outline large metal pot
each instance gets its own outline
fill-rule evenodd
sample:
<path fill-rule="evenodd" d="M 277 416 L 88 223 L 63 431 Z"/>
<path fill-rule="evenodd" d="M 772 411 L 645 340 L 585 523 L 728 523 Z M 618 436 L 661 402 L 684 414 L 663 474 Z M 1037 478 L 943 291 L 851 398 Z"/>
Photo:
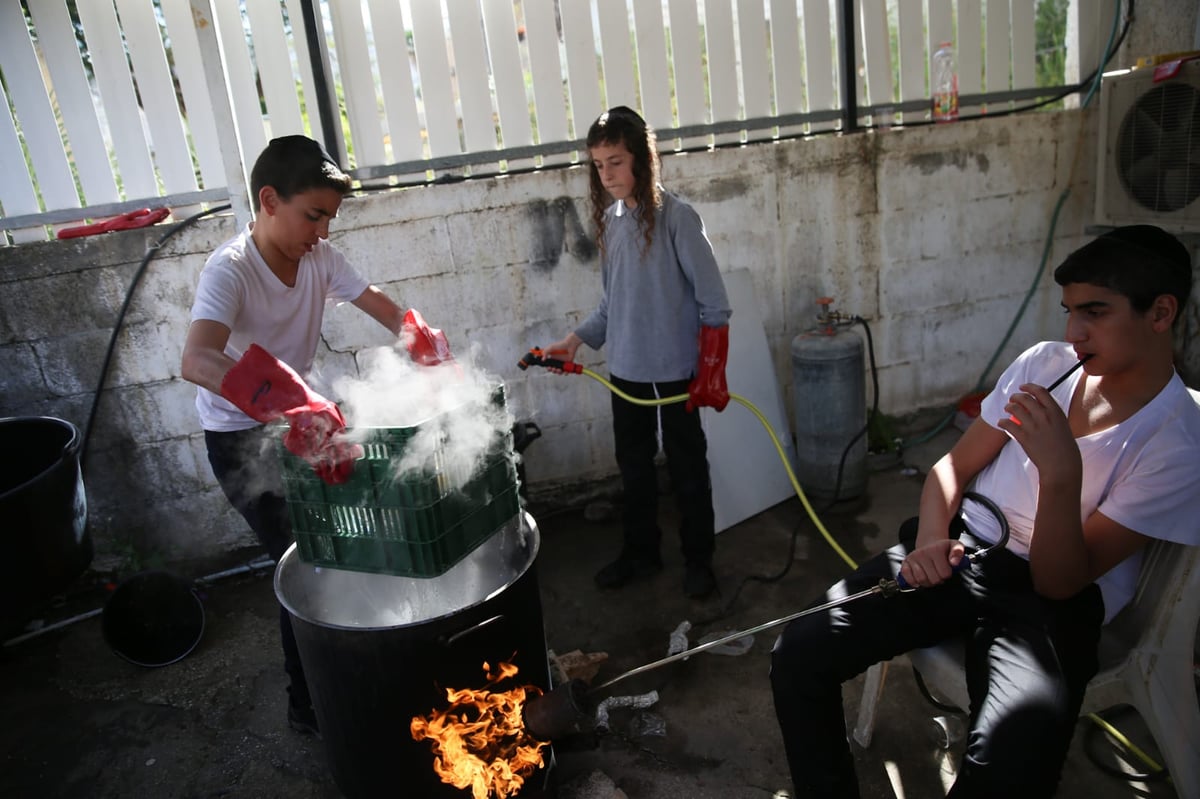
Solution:
<path fill-rule="evenodd" d="M 541 605 L 534 563 L 539 546 L 539 533 L 533 518 L 523 512 L 443 575 L 428 579 L 380 575 L 315 566 L 300 561 L 293 545 L 280 560 L 275 575 L 276 596 L 290 614 L 334 780 L 348 799 L 380 796 L 460 799 L 466 793 L 441 782 L 434 772 L 430 744 L 411 739 L 410 720 L 446 705 L 445 688 L 483 687 L 483 662 L 513 661 L 519 668 L 518 682 L 549 690 L 550 681 Z M 529 796 L 548 780 L 548 765 L 527 783 Z"/>

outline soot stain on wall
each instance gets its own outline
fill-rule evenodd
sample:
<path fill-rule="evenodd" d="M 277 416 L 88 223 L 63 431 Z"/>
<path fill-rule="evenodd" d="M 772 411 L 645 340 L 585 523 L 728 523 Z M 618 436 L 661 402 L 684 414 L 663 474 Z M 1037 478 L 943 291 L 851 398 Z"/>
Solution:
<path fill-rule="evenodd" d="M 527 205 L 530 233 L 530 246 L 529 259 L 532 266 L 540 271 L 550 271 L 557 267 L 564 252 L 569 253 L 579 260 L 585 261 L 593 259 L 597 253 L 596 244 L 583 225 L 573 200 L 567 196 L 561 196 L 551 200 L 535 200 Z"/>
<path fill-rule="evenodd" d="M 969 154 L 964 152 L 953 152 L 951 153 L 928 153 L 915 155 L 911 159 L 911 163 L 924 175 L 928 176 L 941 169 L 950 167 L 962 170 L 968 169 L 968 161 L 973 160 L 977 169 L 982 173 L 987 173 L 990 168 L 990 161 L 984 153 Z"/>
<path fill-rule="evenodd" d="M 697 199 L 712 203 L 716 203 L 745 196 L 751 189 L 750 181 L 744 177 L 731 177 L 715 178 L 705 183 L 693 196 Z"/>

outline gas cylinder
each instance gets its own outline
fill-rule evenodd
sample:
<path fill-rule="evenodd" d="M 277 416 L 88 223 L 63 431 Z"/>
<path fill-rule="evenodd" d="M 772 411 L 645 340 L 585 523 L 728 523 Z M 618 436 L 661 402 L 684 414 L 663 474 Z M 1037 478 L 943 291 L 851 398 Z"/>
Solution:
<path fill-rule="evenodd" d="M 866 420 L 864 341 L 851 326 L 852 318 L 831 310 L 832 298 L 820 298 L 817 303 L 821 308 L 816 325 L 796 336 L 791 343 L 797 467 L 797 478 L 809 499 L 822 503 L 856 498 L 865 492 L 867 479 L 867 436 L 863 430 Z M 840 486 L 838 480 L 839 464 L 841 468 Z"/>

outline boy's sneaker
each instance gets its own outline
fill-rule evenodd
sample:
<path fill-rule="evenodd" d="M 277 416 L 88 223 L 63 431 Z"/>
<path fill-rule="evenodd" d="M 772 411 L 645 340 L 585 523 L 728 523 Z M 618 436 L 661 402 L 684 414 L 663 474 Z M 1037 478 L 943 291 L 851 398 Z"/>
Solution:
<path fill-rule="evenodd" d="M 288 725 L 291 729 L 306 735 L 313 735 L 319 738 L 320 734 L 317 718 L 314 710 L 311 705 L 300 707 L 289 703 L 287 715 Z"/>
<path fill-rule="evenodd" d="M 684 595 L 694 599 L 701 599 L 710 595 L 716 588 L 716 578 L 711 568 L 708 564 L 688 563 L 686 567 L 683 585 Z"/>
<path fill-rule="evenodd" d="M 623 552 L 618 558 L 600 569 L 594 577 L 595 584 L 601 589 L 611 589 L 620 588 L 636 578 L 643 578 L 653 576 L 663 569 L 662 557 L 656 556 L 640 556 Z"/>

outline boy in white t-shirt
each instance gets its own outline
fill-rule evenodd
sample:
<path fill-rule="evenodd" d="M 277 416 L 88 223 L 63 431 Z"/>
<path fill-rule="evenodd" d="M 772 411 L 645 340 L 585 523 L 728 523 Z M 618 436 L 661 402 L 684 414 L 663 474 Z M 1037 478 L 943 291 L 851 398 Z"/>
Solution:
<path fill-rule="evenodd" d="M 427 327 L 417 311 L 405 312 L 352 268 L 343 255 L 328 243 L 329 225 L 351 187 L 351 180 L 315 140 L 296 135 L 272 139 L 256 161 L 251 174 L 251 195 L 256 218 L 244 231 L 216 249 L 201 272 L 182 358 L 182 377 L 198 386 L 196 403 L 214 476 L 272 558 L 279 561 L 293 540 L 271 430 L 266 424 L 283 418 L 290 425 L 283 442 L 291 452 L 306 459 L 325 482 L 340 483 L 349 478 L 362 449 L 339 438 L 347 423 L 337 405 L 314 391 L 302 377 L 312 368 L 327 300 L 352 303 L 401 339 L 416 362 L 429 366 L 452 359 L 444 335 Z M 279 608 L 285 667 L 290 678 L 288 720 L 294 729 L 315 734 L 317 725 L 287 610 Z"/>
<path fill-rule="evenodd" d="M 918 517 L 904 522 L 900 544 L 869 560 L 818 600 L 825 603 L 897 576 L 918 589 L 886 598 L 861 600 L 796 620 L 785 629 L 774 648 L 771 673 L 775 707 L 798 797 L 859 797 L 847 735 L 840 686 L 876 662 L 951 638 L 965 638 L 971 707 L 967 745 L 950 797 L 1051 797 L 1056 789 L 1087 684 L 1096 671 L 1100 628 L 1131 598 L 1145 544 L 1154 539 L 1200 545 L 1200 406 L 1174 369 L 1172 329 L 1191 293 L 1191 255 L 1177 239 L 1154 226 L 1131 226 L 1112 230 L 1072 253 L 1054 272 L 1067 316 L 1066 341 L 1035 345 L 1008 367 L 982 405 L 982 414 L 925 478 Z M 1012 535 L 1006 547 L 956 573 L 966 547 L 981 547 L 1000 539 L 1000 523 L 982 504 L 963 497 L 967 488 L 990 499 L 1004 514 Z M 1086 363 L 1051 393 L 1044 388 L 1081 359 Z"/>

